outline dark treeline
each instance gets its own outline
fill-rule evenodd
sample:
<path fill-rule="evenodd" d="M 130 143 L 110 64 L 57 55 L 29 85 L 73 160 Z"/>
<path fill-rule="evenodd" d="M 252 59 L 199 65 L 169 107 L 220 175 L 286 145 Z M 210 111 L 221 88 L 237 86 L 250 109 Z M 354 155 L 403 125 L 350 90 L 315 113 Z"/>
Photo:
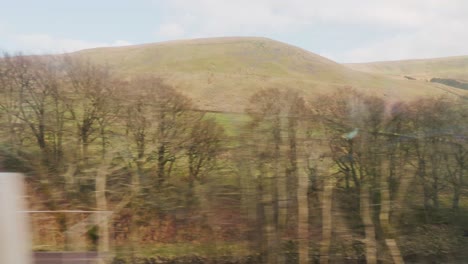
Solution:
<path fill-rule="evenodd" d="M 457 88 L 468 90 L 468 83 L 461 82 L 457 80 L 453 79 L 443 78 L 434 78 L 430 79 L 430 82 L 440 83 L 443 84 Z"/>
<path fill-rule="evenodd" d="M 429 260 L 456 261 L 452 256 L 466 257 L 468 212 L 466 177 L 468 156 L 466 100 L 450 97 L 426 98 L 411 102 L 390 102 L 346 88 L 309 99 L 293 89 L 264 89 L 252 96 L 244 112 L 248 119 L 236 133 L 223 129 L 223 114 L 204 113 L 188 98 L 158 78 L 149 76 L 122 79 L 103 67 L 69 57 L 5 56 L 0 61 L 0 153 L 4 169 L 26 173 L 30 207 L 39 210 L 82 210 L 102 212 L 94 214 L 60 214 L 33 217 L 34 244 L 38 250 L 58 250 L 52 246 L 65 245 L 67 250 L 98 249 L 102 251 L 121 250 L 124 258 L 133 263 L 146 254 L 142 250 L 164 244 L 189 243 L 219 245 L 227 243 L 236 247 L 227 254 L 250 255 L 264 263 L 401 263 L 405 260 L 424 262 Z M 57 228 L 60 232 L 55 234 L 46 228 Z M 39 245 L 53 245 L 43 249 Z"/>

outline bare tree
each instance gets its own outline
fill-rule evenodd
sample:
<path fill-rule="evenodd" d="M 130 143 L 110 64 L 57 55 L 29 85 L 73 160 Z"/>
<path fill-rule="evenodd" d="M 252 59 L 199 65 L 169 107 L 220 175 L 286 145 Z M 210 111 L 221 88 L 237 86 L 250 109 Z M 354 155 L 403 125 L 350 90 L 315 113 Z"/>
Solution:
<path fill-rule="evenodd" d="M 188 134 L 186 156 L 187 154 L 188 166 L 188 176 L 189 188 L 187 196 L 188 204 L 193 204 L 193 189 L 195 181 L 203 181 L 204 177 L 206 177 L 209 172 L 215 169 L 216 160 L 221 151 L 221 141 L 224 135 L 224 129 L 212 119 L 204 119 L 202 115 L 201 118 L 192 121 L 193 123 L 190 133 Z"/>

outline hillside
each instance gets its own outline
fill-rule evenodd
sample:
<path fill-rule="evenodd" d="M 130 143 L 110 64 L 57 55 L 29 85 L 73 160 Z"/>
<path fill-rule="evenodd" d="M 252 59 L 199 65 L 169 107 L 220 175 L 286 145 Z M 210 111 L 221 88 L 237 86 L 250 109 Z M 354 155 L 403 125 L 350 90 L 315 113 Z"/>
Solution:
<path fill-rule="evenodd" d="M 392 105 L 387 101 L 448 94 L 453 98 L 467 93 L 462 82 L 451 82 L 439 77 L 439 83 L 380 72 L 368 73 L 350 68 L 296 47 L 264 38 L 223 38 L 180 41 L 114 48 L 104 48 L 80 51 L 60 58 L 46 56 L 4 57 L 0 61 L 0 130 L 0 168 L 25 174 L 32 229 L 31 244 L 36 251 L 111 252 L 115 263 L 306 263 L 311 261 L 337 263 L 426 263 L 433 260 L 442 263 L 456 263 L 468 257 L 464 249 L 468 248 L 468 187 L 463 178 L 468 155 L 467 142 L 468 104 L 445 98 L 411 101 L 411 107 Z M 258 94 L 251 112 L 242 112 L 253 94 L 260 89 L 271 87 L 299 89 L 306 95 L 312 96 L 349 85 L 362 92 L 343 90 L 336 98 L 323 97 L 313 105 L 304 102 L 307 98 L 283 91 L 266 90 Z M 138 75 L 156 75 L 164 78 L 180 91 L 194 99 L 200 108 L 236 112 L 196 114 L 187 99 L 155 80 L 135 80 Z M 115 73 L 114 79 L 98 66 L 79 62 L 80 57 L 107 66 Z M 388 100 L 377 100 L 369 95 L 378 95 Z"/>
<path fill-rule="evenodd" d="M 108 65 L 113 71 L 128 78 L 148 74 L 161 76 L 180 91 L 189 96 L 201 107 L 205 109 L 237 111 L 243 110 L 249 97 L 261 88 L 273 87 L 298 89 L 311 96 L 328 91 L 336 87 L 351 86 L 364 92 L 382 96 L 392 99 L 410 99 L 421 96 L 442 94 L 453 91 L 445 86 L 390 78 L 377 74 L 359 72 L 297 47 L 269 39 L 248 37 L 232 37 L 175 41 L 131 46 L 93 49 L 76 52 L 70 55 L 87 59 L 95 63 Z"/>
<path fill-rule="evenodd" d="M 375 62 L 367 63 L 357 63 L 345 64 L 352 69 L 366 72 L 383 74 L 395 76 L 410 76 L 417 79 L 429 80 L 432 78 L 446 78 L 464 81 L 468 81 L 468 56 L 458 56 L 454 57 L 449 57 L 429 59 L 408 60 Z"/>

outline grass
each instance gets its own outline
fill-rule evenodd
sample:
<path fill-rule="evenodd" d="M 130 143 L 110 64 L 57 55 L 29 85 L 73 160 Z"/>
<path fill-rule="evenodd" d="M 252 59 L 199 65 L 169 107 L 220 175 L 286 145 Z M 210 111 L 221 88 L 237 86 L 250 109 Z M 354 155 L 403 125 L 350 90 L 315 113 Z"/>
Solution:
<path fill-rule="evenodd" d="M 449 78 L 460 79 L 468 81 L 468 56 L 459 56 L 453 57 L 427 59 L 394 61 L 382 62 L 360 63 L 347 64 L 346 65 L 354 69 L 368 72 L 379 73 L 388 75 L 401 76 L 407 75 L 419 79 L 427 80 L 434 77 L 443 78 Z"/>
<path fill-rule="evenodd" d="M 232 137 L 238 136 L 242 133 L 242 128 L 250 121 L 250 117 L 246 114 L 234 113 L 209 113 L 205 116 L 208 118 L 212 118 L 219 124 L 223 127 L 227 136 Z"/>
<path fill-rule="evenodd" d="M 250 254 L 247 243 L 241 243 L 214 242 L 210 243 L 183 243 L 163 244 L 141 245 L 139 246 L 137 254 L 138 257 L 153 257 L 157 256 L 166 258 L 170 258 L 193 255 L 205 257 L 228 256 L 245 256 Z M 116 253 L 118 257 L 123 257 L 128 255 L 130 248 L 124 246 L 116 247 Z"/>
<path fill-rule="evenodd" d="M 246 256 L 251 254 L 248 243 L 246 242 L 206 242 L 202 243 L 194 242 L 191 243 L 185 242 L 183 243 L 164 243 L 139 245 L 136 253 L 137 257 L 155 257 L 157 256 L 165 258 L 170 258 L 195 255 L 196 256 L 206 257 L 229 256 Z M 46 252 L 59 251 L 64 251 L 64 248 L 50 245 L 35 245 L 32 251 L 42 251 Z M 117 257 L 127 257 L 131 251 L 131 247 L 126 245 L 121 245 L 114 248 Z"/>
<path fill-rule="evenodd" d="M 211 110 L 224 110 L 242 112 L 247 104 L 248 99 L 257 91 L 263 88 L 288 88 L 302 91 L 307 96 L 314 96 L 331 90 L 336 87 L 351 86 L 366 93 L 385 96 L 390 99 L 412 99 L 423 96 L 445 94 L 447 92 L 430 83 L 396 79 L 377 74 L 372 74 L 356 71 L 327 59 L 294 46 L 264 38 L 215 38 L 169 42 L 122 47 L 90 49 L 71 54 L 94 62 L 107 65 L 117 74 L 129 77 L 144 74 L 160 75 L 170 84 L 194 100 L 200 108 Z"/>

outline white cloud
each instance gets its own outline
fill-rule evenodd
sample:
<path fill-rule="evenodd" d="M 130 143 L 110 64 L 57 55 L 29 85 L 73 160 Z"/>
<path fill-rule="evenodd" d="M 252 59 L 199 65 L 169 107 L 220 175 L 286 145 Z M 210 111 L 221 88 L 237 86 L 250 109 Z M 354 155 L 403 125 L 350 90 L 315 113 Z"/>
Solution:
<path fill-rule="evenodd" d="M 123 40 L 118 40 L 112 43 L 98 42 L 93 42 L 76 39 L 60 38 L 55 37 L 45 34 L 23 34 L 19 35 L 15 35 L 10 37 L 11 42 L 14 44 L 14 48 L 18 51 L 28 54 L 59 53 L 71 52 L 80 50 L 99 47 L 116 46 L 120 46 L 131 45 L 131 43 L 127 41 Z"/>
<path fill-rule="evenodd" d="M 468 34 L 466 34 L 466 25 L 458 21 L 454 21 L 443 23 L 434 23 L 427 27 L 422 27 L 416 30 L 385 38 L 363 46 L 359 48 L 348 51 L 343 54 L 339 55 L 340 61 L 349 62 L 373 61 L 384 60 L 396 60 L 412 58 L 426 58 L 441 57 L 459 55 L 468 55 L 468 49 L 466 43 L 468 43 Z"/>
<path fill-rule="evenodd" d="M 241 33 L 245 34 L 254 33 L 260 30 L 279 30 L 284 29 L 293 23 L 293 17 L 286 16 L 276 11 L 280 9 L 278 4 L 282 4 L 282 1 L 274 0 L 270 1 L 262 0 L 253 1 L 241 0 L 234 1 L 220 0 L 174 0 L 167 3 L 169 12 L 166 19 L 168 24 L 175 23 L 184 28 L 190 29 L 191 35 L 200 36 L 227 35 L 233 35 Z"/>
<path fill-rule="evenodd" d="M 110 45 L 111 46 L 115 46 L 113 47 L 120 46 L 127 46 L 132 45 L 132 43 L 124 40 L 117 40 Z"/>
<path fill-rule="evenodd" d="M 374 23 L 389 26 L 420 26 L 439 15 L 439 12 L 452 6 L 443 0 L 415 0 L 411 1 L 401 0 L 390 1 L 386 0 L 365 0 L 359 1 L 337 0 L 320 1 L 302 0 L 239 0 L 235 1 L 229 0 L 173 0 L 167 2 L 169 13 L 166 20 L 173 23 L 182 23 L 182 26 L 187 26 L 191 23 L 195 22 L 198 30 L 205 33 L 217 33 L 229 31 L 252 31 L 264 29 L 276 30 L 281 29 L 290 29 L 290 27 L 311 24 L 321 21 L 330 22 L 353 23 Z M 186 19 L 188 15 L 197 18 L 196 21 Z"/>
<path fill-rule="evenodd" d="M 356 43 L 365 46 L 358 49 L 352 49 L 342 52 L 321 48 L 325 53 L 332 54 L 332 58 L 342 61 L 353 61 L 443 56 L 455 53 L 460 54 L 468 54 L 468 45 L 465 45 L 468 35 L 463 29 L 463 25 L 468 25 L 468 1 L 460 0 L 363 0 L 359 1 L 339 0 L 316 1 L 310 0 L 173 0 L 165 1 L 166 13 L 165 22 L 169 25 L 176 25 L 185 29 L 185 35 L 192 37 L 204 37 L 228 35 L 251 35 L 262 36 L 300 33 L 311 36 L 310 25 L 322 25 L 326 31 L 328 25 L 333 25 L 334 30 L 351 27 L 359 34 L 368 34 L 368 39 L 373 39 L 373 43 Z M 368 32 L 362 32 L 360 28 L 374 28 Z M 378 36 L 373 36 L 371 32 L 383 32 Z M 160 37 L 164 39 L 161 33 Z"/>
<path fill-rule="evenodd" d="M 159 41 L 183 38 L 223 36 L 274 36 L 286 41 L 292 36 L 297 43 L 311 43 L 305 48 L 325 54 L 338 61 L 360 61 L 442 56 L 462 54 L 468 54 L 468 35 L 464 29 L 468 22 L 468 0 L 360 0 L 356 1 L 342 0 L 329 0 L 325 1 L 311 0 L 152 0 L 163 15 L 162 22 L 154 30 L 152 37 Z M 128 41 L 120 40 L 110 43 L 62 38 L 45 34 L 31 34 L 23 35 L 2 33 L 0 24 L 1 45 L 31 53 L 67 52 L 95 47 L 129 45 Z M 324 46 L 330 41 L 341 42 L 337 45 Z M 341 33 L 344 39 L 337 39 Z"/>
<path fill-rule="evenodd" d="M 160 25 L 158 30 L 156 33 L 157 38 L 159 39 L 166 40 L 170 40 L 178 38 L 180 38 L 185 34 L 185 30 L 184 29 L 181 25 L 174 23 L 166 23 L 168 24 L 164 24 Z"/>

